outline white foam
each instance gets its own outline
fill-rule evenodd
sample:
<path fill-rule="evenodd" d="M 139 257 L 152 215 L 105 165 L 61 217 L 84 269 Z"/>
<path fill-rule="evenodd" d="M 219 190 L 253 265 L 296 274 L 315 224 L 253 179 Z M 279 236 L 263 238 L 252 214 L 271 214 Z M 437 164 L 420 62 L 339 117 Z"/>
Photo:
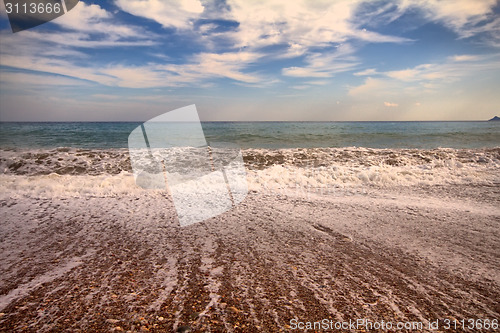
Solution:
<path fill-rule="evenodd" d="M 97 176 L 65 175 L 52 174 L 37 176 L 7 175 L 0 175 L 0 188 L 2 192 L 7 193 L 12 197 L 27 195 L 35 197 L 49 198 L 54 196 L 67 197 L 76 197 L 84 195 L 113 196 L 145 191 L 136 185 L 132 174 L 128 172 L 123 172 L 118 175 L 101 175 Z"/>
<path fill-rule="evenodd" d="M 398 186 L 453 184 L 475 183 L 492 185 L 500 183 L 500 152 L 499 148 L 489 149 L 470 149 L 466 150 L 446 149 L 423 150 L 413 149 L 400 150 L 356 148 L 292 149 L 273 150 L 259 149 L 248 149 L 243 152 L 247 170 L 248 190 L 268 190 L 293 189 L 307 190 L 370 186 L 388 187 Z M 29 195 L 41 197 L 90 195 L 101 196 L 114 196 L 134 193 L 155 192 L 164 193 L 168 189 L 146 190 L 136 186 L 129 164 L 128 171 L 126 165 L 128 156 L 125 150 L 107 150 L 81 151 L 73 149 L 57 149 L 49 151 L 2 152 L 2 164 L 7 165 L 15 160 L 23 161 L 24 174 L 10 169 L 0 174 L 0 190 L 12 196 Z M 65 166 L 71 166 L 71 161 L 88 161 L 89 169 L 79 174 L 40 174 L 39 171 L 48 172 L 60 158 Z M 179 177 L 179 182 L 184 181 L 180 174 L 172 173 L 172 178 Z M 186 168 L 189 169 L 190 162 L 185 160 Z M 39 156 L 49 152 L 48 157 Z M 49 158 L 53 163 L 47 164 Z"/>
<path fill-rule="evenodd" d="M 490 184 L 500 183 L 500 176 L 497 168 L 493 168 L 489 165 L 485 166 L 473 165 L 463 166 L 451 161 L 432 166 L 420 166 L 416 165 L 404 166 L 391 166 L 387 165 L 369 166 L 347 166 L 343 165 L 324 167 L 311 168 L 277 165 L 261 170 L 254 170 L 249 172 L 250 190 L 277 190 L 289 188 L 304 189 L 327 189 L 364 186 L 368 185 L 382 187 L 424 185 L 455 184 L 471 183 Z"/>

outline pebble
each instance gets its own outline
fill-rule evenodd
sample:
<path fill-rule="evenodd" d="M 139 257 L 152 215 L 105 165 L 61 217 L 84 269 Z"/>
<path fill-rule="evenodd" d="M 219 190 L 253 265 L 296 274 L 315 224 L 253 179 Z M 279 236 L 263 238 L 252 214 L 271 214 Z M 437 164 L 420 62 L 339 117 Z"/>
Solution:
<path fill-rule="evenodd" d="M 242 310 L 240 310 L 233 306 L 232 306 L 228 308 L 231 312 L 238 313 L 241 311 Z"/>
<path fill-rule="evenodd" d="M 179 328 L 178 326 L 177 332 L 180 333 L 186 333 L 190 332 L 190 327 L 188 326 L 180 326 Z"/>

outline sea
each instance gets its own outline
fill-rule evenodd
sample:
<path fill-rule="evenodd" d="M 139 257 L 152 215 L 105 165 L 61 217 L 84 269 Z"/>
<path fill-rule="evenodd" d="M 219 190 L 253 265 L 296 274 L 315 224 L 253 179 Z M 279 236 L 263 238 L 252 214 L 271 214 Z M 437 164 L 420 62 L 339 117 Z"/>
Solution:
<path fill-rule="evenodd" d="M 330 148 L 353 147 L 396 149 L 413 148 L 424 149 L 447 148 L 463 149 L 500 147 L 500 122 L 474 121 L 436 122 L 431 122 L 203 122 L 202 126 L 207 142 L 227 142 L 235 144 L 242 148 L 260 148 L 271 149 L 294 148 Z M 0 122 L 0 149 L 14 149 L 59 148 L 63 147 L 93 149 L 120 148 L 127 148 L 129 134 L 142 123 L 134 122 Z"/>
<path fill-rule="evenodd" d="M 452 184 L 478 184 L 499 187 L 500 183 L 500 122 L 472 122 L 205 122 L 200 125 L 212 152 L 217 143 L 227 143 L 240 148 L 249 189 L 279 191 L 293 188 L 302 191 L 320 191 L 356 188 L 371 186 L 381 187 L 418 186 Z M 91 122 L 27 123 L 0 123 L 0 188 L 20 196 L 28 193 L 50 197 L 55 193 L 77 195 L 118 195 L 139 189 L 134 182 L 136 172 L 131 165 L 137 161 L 131 157 L 128 145 L 129 135 L 142 124 L 138 122 Z M 173 148 L 171 157 L 161 159 L 167 171 L 176 160 L 176 170 L 193 171 L 199 154 L 191 154 L 186 150 Z M 177 128 L 176 133 L 184 134 Z"/>

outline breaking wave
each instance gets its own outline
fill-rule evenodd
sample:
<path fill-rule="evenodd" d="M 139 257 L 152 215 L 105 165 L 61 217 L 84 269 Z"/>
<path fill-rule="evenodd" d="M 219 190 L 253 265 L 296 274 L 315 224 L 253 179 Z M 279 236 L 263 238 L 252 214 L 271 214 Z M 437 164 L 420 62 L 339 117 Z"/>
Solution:
<path fill-rule="evenodd" d="M 408 185 L 464 183 L 500 184 L 500 148 L 468 149 L 375 149 L 351 147 L 345 148 L 246 149 L 242 151 L 247 174 L 248 186 L 250 190 L 262 190 L 305 189 L 309 190 L 359 186 L 404 186 Z M 146 191 L 135 186 L 128 149 L 92 149 L 59 148 L 55 149 L 0 150 L 0 186 L 5 190 L 20 193 L 27 191 L 50 195 L 66 192 L 78 194 L 86 193 L 104 195 L 116 195 L 131 191 Z M 183 159 L 189 161 L 191 157 L 187 156 Z"/>

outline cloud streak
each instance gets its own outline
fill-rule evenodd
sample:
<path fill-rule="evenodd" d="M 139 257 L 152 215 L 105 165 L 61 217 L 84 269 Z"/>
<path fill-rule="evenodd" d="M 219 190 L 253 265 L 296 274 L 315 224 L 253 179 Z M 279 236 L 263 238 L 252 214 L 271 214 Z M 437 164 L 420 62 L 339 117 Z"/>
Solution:
<path fill-rule="evenodd" d="M 333 76 L 334 74 L 351 70 L 356 67 L 359 63 L 356 57 L 354 56 L 355 50 L 350 44 L 343 44 L 330 53 L 312 53 L 305 57 L 306 66 L 298 66 L 283 68 L 282 74 L 286 76 L 314 78 L 328 78 Z"/>
<path fill-rule="evenodd" d="M 171 0 L 167 1 L 155 0 L 144 0 L 140 1 L 132 0 L 117 0 L 115 3 L 120 9 L 133 15 L 143 17 L 157 22 L 166 28 L 188 29 L 192 28 L 194 19 L 199 19 L 205 8 L 201 1 L 197 0 Z"/>
<path fill-rule="evenodd" d="M 398 4 L 399 9 L 402 13 L 412 9 L 420 10 L 426 18 L 430 21 L 441 23 L 451 29 L 462 38 L 470 37 L 479 32 L 478 28 L 494 17 L 494 8 L 497 4 L 497 0 L 473 0 L 475 1 L 465 0 L 448 1 L 430 0 L 422 1 L 416 0 L 401 0 Z"/>

